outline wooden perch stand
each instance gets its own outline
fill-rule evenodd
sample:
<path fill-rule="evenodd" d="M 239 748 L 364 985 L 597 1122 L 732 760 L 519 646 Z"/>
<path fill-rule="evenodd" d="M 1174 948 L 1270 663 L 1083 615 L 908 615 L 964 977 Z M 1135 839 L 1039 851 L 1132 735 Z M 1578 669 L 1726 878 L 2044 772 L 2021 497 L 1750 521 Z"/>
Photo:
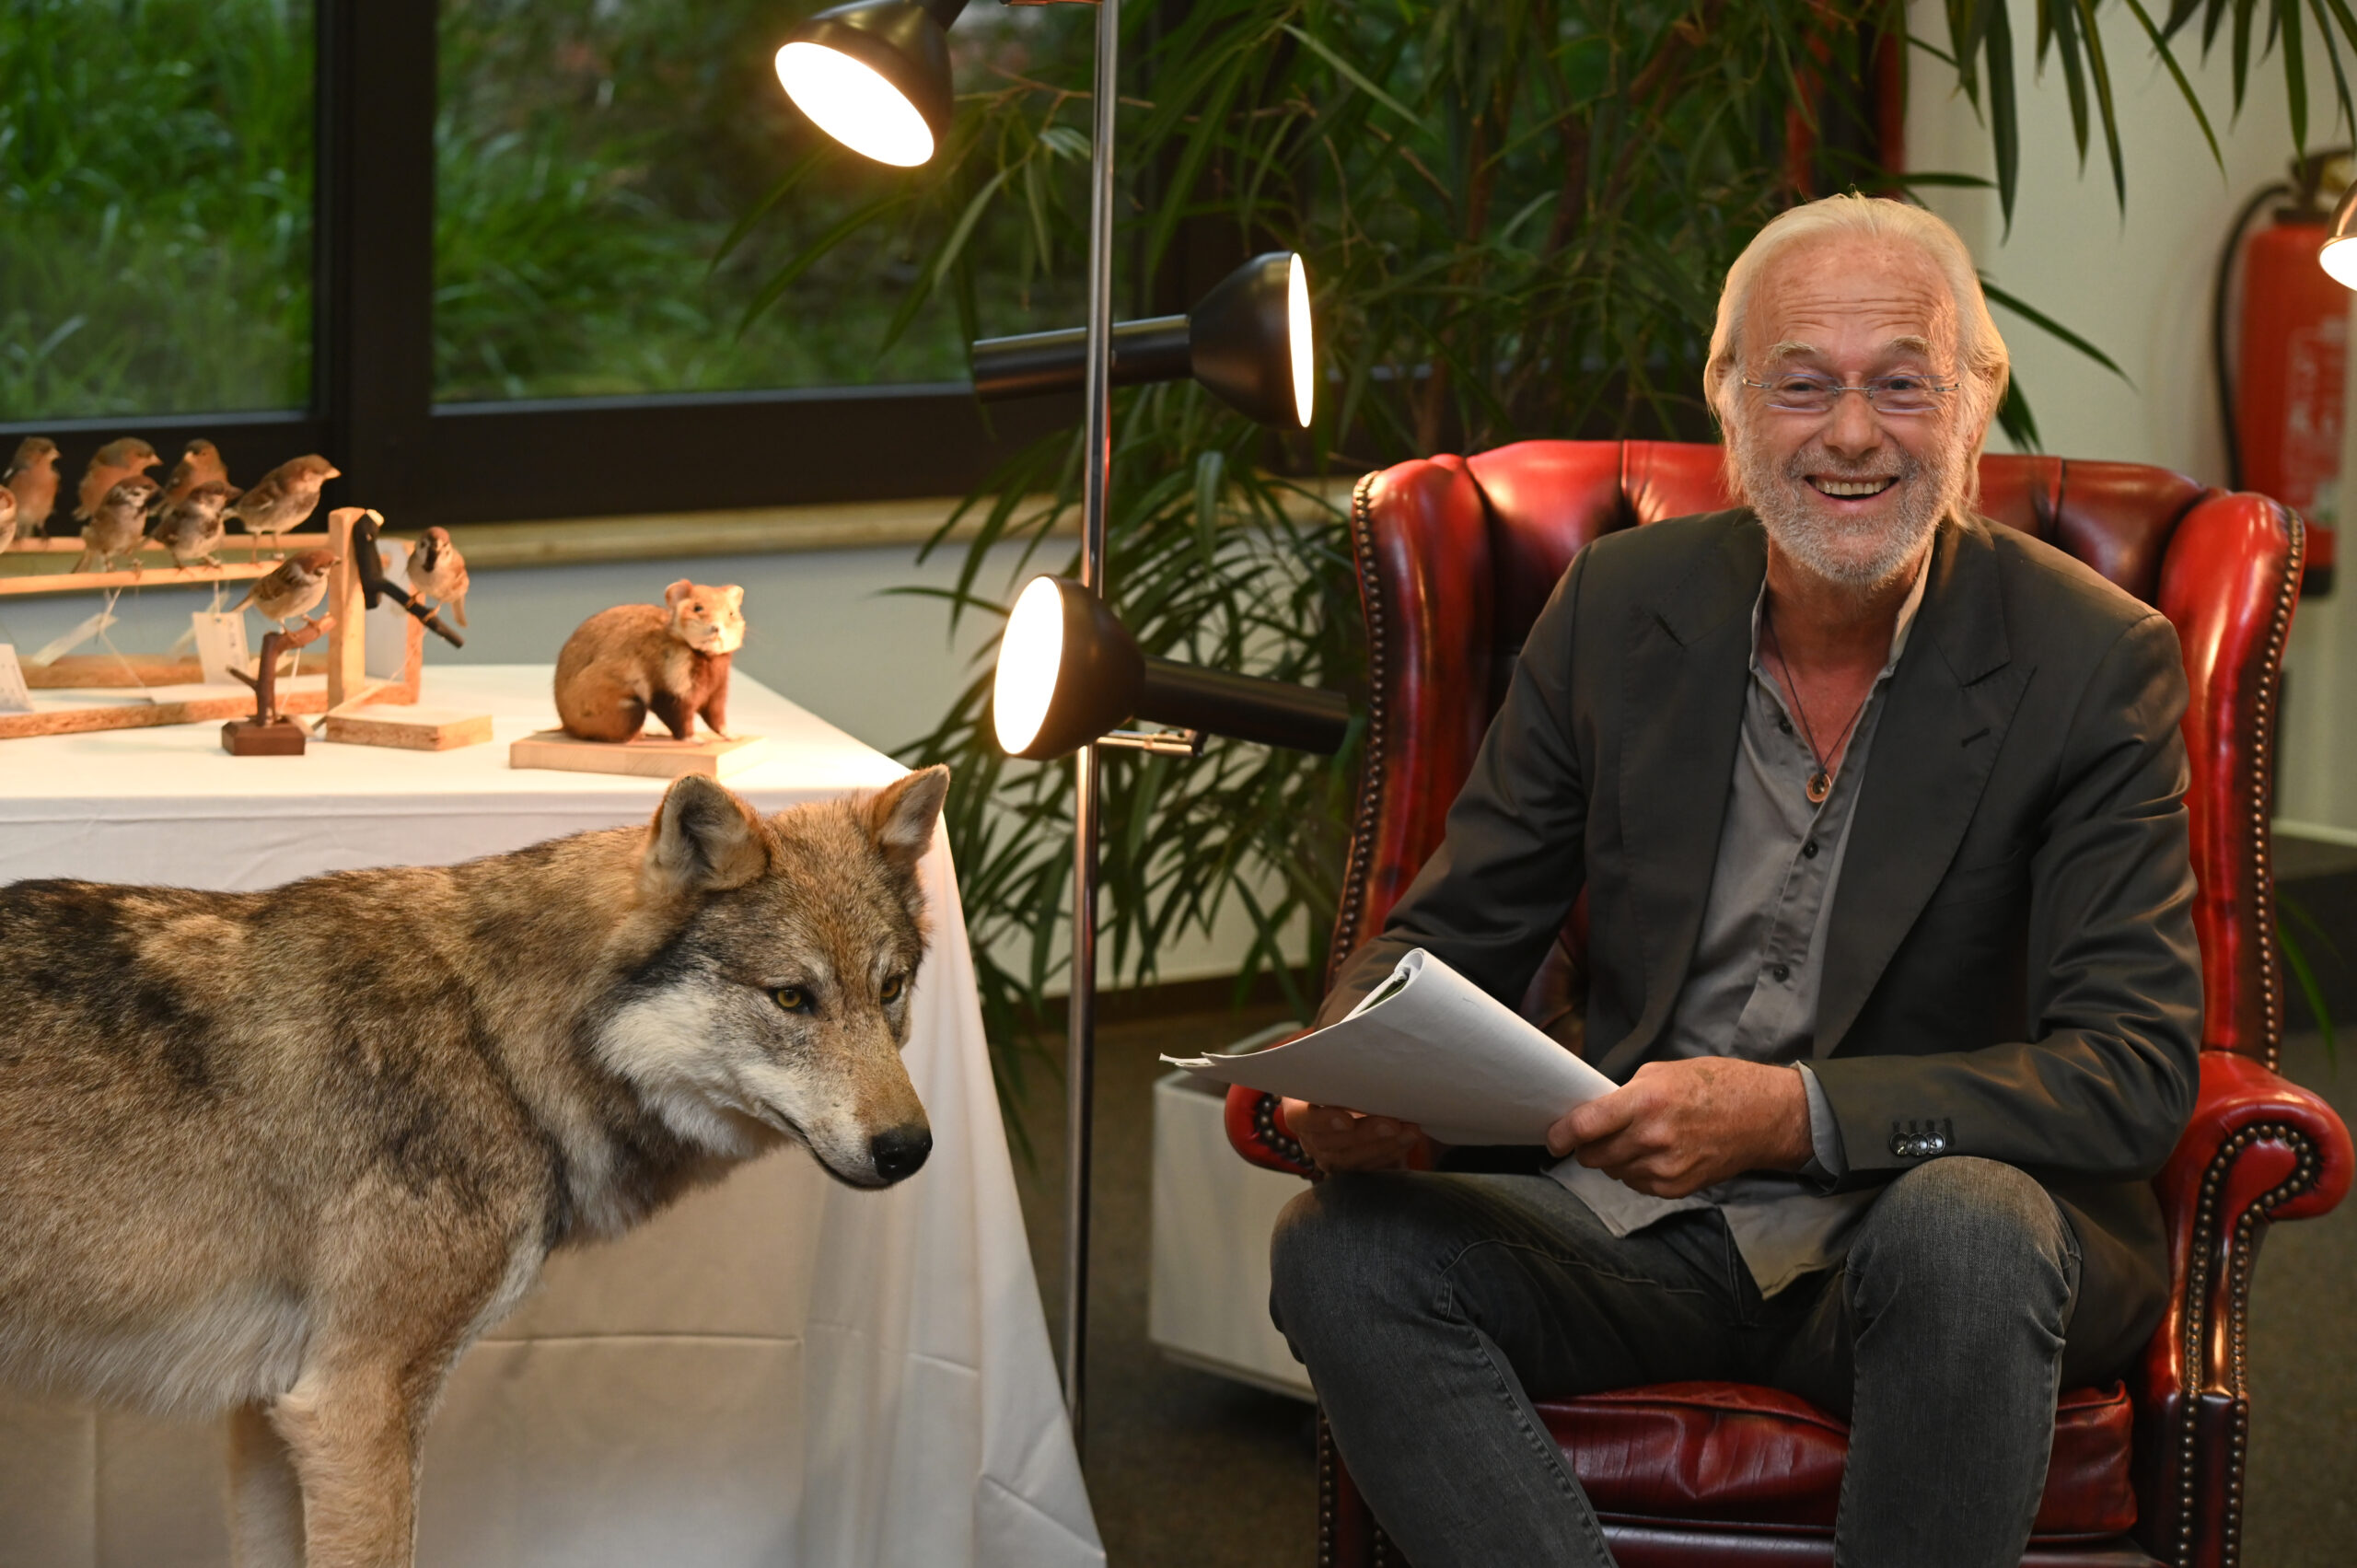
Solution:
<path fill-rule="evenodd" d="M 487 742 L 493 738 L 490 714 L 419 706 L 424 634 L 429 627 L 457 646 L 463 641 L 385 576 L 378 552 L 379 516 L 363 508 L 346 507 L 330 513 L 330 547 L 337 557 L 330 575 L 328 604 L 339 622 L 355 627 L 355 633 L 331 641 L 328 708 L 319 734 L 328 741 L 408 749 L 442 750 Z M 377 600 L 390 596 L 409 612 L 403 622 L 405 647 L 401 676 L 396 680 L 374 680 L 366 674 L 365 615 Z"/>
<path fill-rule="evenodd" d="M 282 654 L 303 647 L 343 622 L 332 619 L 311 621 L 295 633 L 273 631 L 263 635 L 256 674 L 250 678 L 241 671 L 231 671 L 256 692 L 256 711 L 253 718 L 232 720 L 222 726 L 223 749 L 235 756 L 302 755 L 306 749 L 307 731 L 282 714 L 276 702 L 277 664 Z"/>

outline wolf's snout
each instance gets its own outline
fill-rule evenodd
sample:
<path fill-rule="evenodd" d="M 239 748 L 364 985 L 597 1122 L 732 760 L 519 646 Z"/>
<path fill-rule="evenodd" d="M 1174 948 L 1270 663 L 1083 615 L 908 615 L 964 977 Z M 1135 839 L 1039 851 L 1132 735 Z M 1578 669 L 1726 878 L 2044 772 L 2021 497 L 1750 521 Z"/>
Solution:
<path fill-rule="evenodd" d="M 933 1144 L 929 1128 L 919 1125 L 891 1129 L 876 1136 L 870 1140 L 870 1157 L 877 1175 L 886 1183 L 895 1183 L 915 1173 L 926 1161 Z"/>

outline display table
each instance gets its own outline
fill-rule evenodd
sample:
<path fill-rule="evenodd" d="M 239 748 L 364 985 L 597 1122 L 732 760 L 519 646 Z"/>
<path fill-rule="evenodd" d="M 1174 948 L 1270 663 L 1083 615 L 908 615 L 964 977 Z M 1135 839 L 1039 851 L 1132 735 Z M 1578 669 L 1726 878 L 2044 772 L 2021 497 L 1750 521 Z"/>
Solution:
<path fill-rule="evenodd" d="M 540 1289 L 460 1362 L 425 1446 L 418 1561 L 434 1568 L 845 1568 L 871 1564 L 1101 1564 L 1104 1560 L 1062 1411 L 990 1074 L 957 887 L 944 841 L 923 863 L 934 936 L 915 993 L 907 1064 L 933 1123 L 934 1153 L 919 1175 L 881 1193 L 845 1189 L 798 1149 L 756 1160 L 620 1241 L 552 1257 Z M 304 758 L 228 758 L 214 724 L 0 742 L 0 881 L 52 876 L 250 890 L 330 869 L 457 861 L 591 828 L 646 821 L 665 786 L 659 780 L 507 768 L 507 742 L 553 722 L 549 669 L 538 667 L 428 668 L 426 703 L 493 714 L 493 743 L 440 754 L 315 743 Z M 0 1392 L 0 1568 L 212 1568 L 227 1563 L 220 1430 Z M 739 674 L 728 706 L 736 728 L 771 739 L 765 759 L 725 781 L 765 811 L 890 781 L 900 766 Z"/>

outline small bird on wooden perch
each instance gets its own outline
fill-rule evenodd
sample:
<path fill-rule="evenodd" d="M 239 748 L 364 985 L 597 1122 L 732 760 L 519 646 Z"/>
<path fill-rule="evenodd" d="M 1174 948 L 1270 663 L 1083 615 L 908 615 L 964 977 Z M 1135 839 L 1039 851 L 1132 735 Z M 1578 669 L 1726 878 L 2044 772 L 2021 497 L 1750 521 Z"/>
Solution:
<path fill-rule="evenodd" d="M 220 565 L 215 554 L 226 535 L 225 507 L 231 495 L 231 488 L 222 480 L 210 480 L 196 485 L 178 499 L 168 499 L 157 513 L 151 537 L 169 551 L 177 566 Z"/>
<path fill-rule="evenodd" d="M 232 504 L 227 514 L 240 518 L 248 531 L 279 546 L 280 536 L 307 521 L 318 505 L 322 484 L 342 472 L 323 457 L 314 454 L 296 458 L 271 470 Z"/>
<path fill-rule="evenodd" d="M 90 569 L 94 562 L 99 571 L 112 570 L 117 556 L 129 556 L 134 572 L 138 570 L 136 553 L 146 531 L 148 501 L 159 488 L 155 481 L 137 471 L 111 485 L 81 531 L 84 548 L 73 570 L 78 572 Z"/>
<path fill-rule="evenodd" d="M 17 533 L 28 540 L 42 535 L 54 505 L 59 479 L 56 466 L 60 449 L 50 438 L 34 436 L 21 440 L 5 473 L 0 475 L 0 486 L 5 486 L 15 499 Z"/>
<path fill-rule="evenodd" d="M 158 502 L 159 507 L 167 507 L 185 500 L 202 485 L 218 482 L 226 499 L 234 499 L 241 493 L 230 483 L 226 467 L 215 444 L 200 437 L 188 442 L 182 455 L 166 478 Z"/>
<path fill-rule="evenodd" d="M 92 455 L 80 483 L 74 520 L 87 522 L 93 519 L 116 485 L 158 464 L 162 459 L 144 438 L 126 436 L 106 443 Z"/>
<path fill-rule="evenodd" d="M 436 526 L 426 528 L 409 557 L 405 573 L 415 593 L 438 604 L 448 604 L 459 627 L 468 625 L 465 603 L 470 580 L 465 562 L 446 528 Z"/>
<path fill-rule="evenodd" d="M 233 613 L 250 605 L 256 612 L 284 630 L 288 620 L 307 616 L 321 600 L 327 593 L 329 572 L 338 559 L 332 552 L 316 548 L 287 559 L 267 575 L 254 582 L 244 598 L 231 607 Z"/>

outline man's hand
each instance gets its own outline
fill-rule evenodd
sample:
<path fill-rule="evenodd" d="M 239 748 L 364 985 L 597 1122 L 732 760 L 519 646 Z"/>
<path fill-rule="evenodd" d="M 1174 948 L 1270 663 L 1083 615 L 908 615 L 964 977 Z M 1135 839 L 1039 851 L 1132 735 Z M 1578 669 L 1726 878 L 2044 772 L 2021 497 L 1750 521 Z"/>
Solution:
<path fill-rule="evenodd" d="M 1604 1171 L 1636 1191 L 1666 1198 L 1681 1197 L 1746 1170 L 1797 1170 L 1812 1156 L 1805 1086 L 1799 1071 L 1728 1057 L 1647 1063 L 1621 1088 L 1573 1109 L 1548 1130 L 1548 1146 L 1558 1156 L 1576 1151 L 1579 1164 Z"/>
<path fill-rule="evenodd" d="M 1430 1144 L 1418 1125 L 1390 1118 L 1368 1116 L 1339 1107 L 1313 1106 L 1298 1099 L 1283 1100 L 1283 1121 L 1315 1165 L 1326 1172 L 1396 1169 L 1430 1164 L 1418 1156 Z"/>

